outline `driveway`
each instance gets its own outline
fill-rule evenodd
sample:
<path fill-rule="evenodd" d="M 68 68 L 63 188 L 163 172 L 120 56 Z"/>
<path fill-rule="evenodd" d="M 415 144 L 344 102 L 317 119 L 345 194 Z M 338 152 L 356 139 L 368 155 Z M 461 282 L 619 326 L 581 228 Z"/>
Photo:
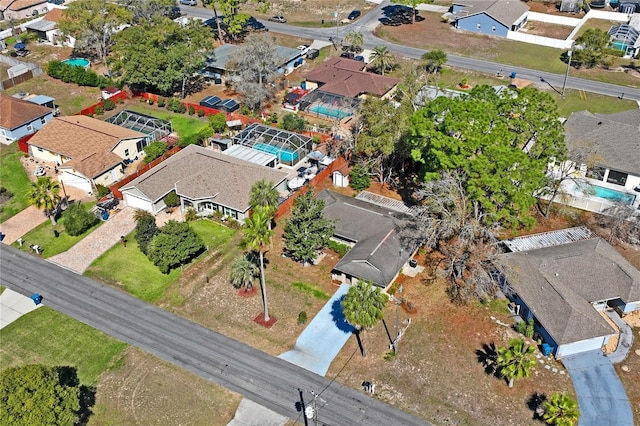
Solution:
<path fill-rule="evenodd" d="M 599 349 L 565 357 L 562 360 L 570 375 L 577 395 L 580 413 L 579 426 L 633 426 L 633 417 L 629 401 L 623 386 L 610 360 Z"/>
<path fill-rule="evenodd" d="M 10 289 L 6 288 L 0 296 L 0 329 L 1 329 L 15 321 L 23 315 L 32 311 L 43 305 L 36 305 L 30 297 L 25 296 Z"/>

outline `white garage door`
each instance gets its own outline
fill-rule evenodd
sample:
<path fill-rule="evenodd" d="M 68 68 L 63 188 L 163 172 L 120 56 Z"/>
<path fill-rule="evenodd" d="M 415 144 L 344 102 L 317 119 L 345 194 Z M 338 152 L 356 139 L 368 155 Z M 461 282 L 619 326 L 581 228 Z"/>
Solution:
<path fill-rule="evenodd" d="M 123 192 L 123 197 L 126 205 L 135 209 L 139 209 L 147 211 L 153 214 L 153 207 L 151 202 L 126 192 Z"/>
<path fill-rule="evenodd" d="M 80 189 L 88 193 L 92 192 L 92 188 L 91 183 L 88 179 L 66 172 L 62 172 L 58 179 L 64 183 L 64 185 L 69 186 Z"/>
<path fill-rule="evenodd" d="M 561 357 L 592 350 L 597 350 L 601 349 L 606 342 L 608 336 L 603 336 L 592 339 L 584 340 L 572 343 L 559 346 L 556 355 L 557 358 L 561 358 Z"/>

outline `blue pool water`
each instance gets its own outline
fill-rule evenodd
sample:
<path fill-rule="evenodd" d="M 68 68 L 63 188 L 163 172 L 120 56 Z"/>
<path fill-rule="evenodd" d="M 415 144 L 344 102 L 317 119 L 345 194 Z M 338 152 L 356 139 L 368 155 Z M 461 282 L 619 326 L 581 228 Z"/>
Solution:
<path fill-rule="evenodd" d="M 276 155 L 279 160 L 283 162 L 293 163 L 297 161 L 299 157 L 298 153 L 293 151 L 282 148 L 279 148 L 271 145 L 260 143 L 256 143 L 253 147 L 254 149 L 271 154 Z"/>
<path fill-rule="evenodd" d="M 597 197 L 613 201 L 621 202 L 625 204 L 631 204 L 635 201 L 636 195 L 626 193 L 612 189 L 596 185 L 585 183 L 581 183 L 576 185 L 576 189 L 579 191 L 584 192 L 595 195 Z"/>
<path fill-rule="evenodd" d="M 341 119 L 348 116 L 352 115 L 352 113 L 348 112 L 338 109 L 330 108 L 322 105 L 317 104 L 310 107 L 309 110 L 316 113 L 335 118 Z"/>
<path fill-rule="evenodd" d="M 90 61 L 86 59 L 82 58 L 72 58 L 62 61 L 62 62 L 69 65 L 73 66 L 77 66 L 86 68 L 90 66 Z"/>

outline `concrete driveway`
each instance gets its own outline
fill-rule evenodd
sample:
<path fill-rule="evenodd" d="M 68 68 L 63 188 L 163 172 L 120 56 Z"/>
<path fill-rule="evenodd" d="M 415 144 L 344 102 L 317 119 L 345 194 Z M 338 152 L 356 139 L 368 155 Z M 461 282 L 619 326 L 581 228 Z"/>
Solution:
<path fill-rule="evenodd" d="M 565 357 L 562 360 L 570 375 L 577 395 L 580 413 L 579 426 L 633 426 L 633 417 L 629 401 L 624 388 L 610 360 L 599 349 Z"/>

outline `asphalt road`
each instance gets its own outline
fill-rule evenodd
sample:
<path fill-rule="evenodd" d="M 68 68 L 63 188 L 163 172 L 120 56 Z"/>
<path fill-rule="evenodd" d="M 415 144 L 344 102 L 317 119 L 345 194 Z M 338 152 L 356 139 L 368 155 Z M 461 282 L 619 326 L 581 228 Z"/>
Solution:
<path fill-rule="evenodd" d="M 92 280 L 4 244 L 0 244 L 0 281 L 4 286 L 27 296 L 37 292 L 43 296 L 45 305 L 64 313 L 121 340 L 144 350 L 240 394 L 282 415 L 302 421 L 296 406 L 302 395 L 307 395 L 306 405 L 310 403 L 310 391 L 320 394 L 317 400 L 319 425 L 423 425 L 427 423 L 387 404 L 248 346 L 142 301 L 116 289 L 102 285 Z"/>
<path fill-rule="evenodd" d="M 389 0 L 385 0 L 369 12 L 351 24 L 332 28 L 310 28 L 298 27 L 266 21 L 262 21 L 270 31 L 303 38 L 324 40 L 328 40 L 332 37 L 342 40 L 349 31 L 356 30 L 363 33 L 365 41 L 365 48 L 371 49 L 376 46 L 385 45 L 394 53 L 408 58 L 419 59 L 425 51 L 420 49 L 400 45 L 388 42 L 374 36 L 372 31 L 379 23 L 383 8 L 390 5 Z M 564 82 L 565 75 L 550 73 L 521 67 L 447 54 L 447 64 L 452 67 L 476 71 L 494 75 L 500 71 L 507 76 L 516 71 L 518 77 L 530 80 L 544 82 L 560 93 Z M 573 77 L 569 76 L 565 87 L 588 92 L 634 100 L 640 102 L 640 89 Z M 182 6 L 181 10 L 189 16 L 207 19 L 214 17 L 214 10 Z"/>

